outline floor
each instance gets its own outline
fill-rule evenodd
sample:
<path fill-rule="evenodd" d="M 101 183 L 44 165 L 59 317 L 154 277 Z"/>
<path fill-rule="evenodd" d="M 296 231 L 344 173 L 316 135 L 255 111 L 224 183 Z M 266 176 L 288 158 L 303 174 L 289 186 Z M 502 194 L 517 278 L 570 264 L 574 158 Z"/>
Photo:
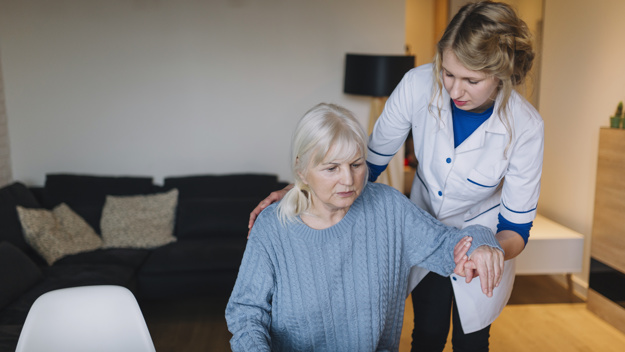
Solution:
<path fill-rule="evenodd" d="M 552 351 L 625 351 L 625 335 L 608 324 L 587 310 L 582 299 L 573 295 L 547 276 L 518 276 L 509 304 L 491 328 L 491 351 L 529 351 L 533 352 Z M 142 302 L 142 308 L 156 348 L 157 352 L 229 351 L 230 334 L 227 330 L 224 317 L 225 298 L 219 299 L 191 299 L 174 303 L 152 302 Z M 410 351 L 410 333 L 412 326 L 411 300 L 408 299 L 400 348 L 401 352 Z M 448 342 L 445 352 L 453 350 Z"/>
<path fill-rule="evenodd" d="M 574 351 L 620 352 L 625 351 L 625 335 L 586 309 L 585 302 L 545 276 L 518 276 L 515 281 L 515 288 L 508 304 L 491 328 L 490 351 L 523 352 Z M 412 306 L 411 300 L 407 300 L 405 317 L 400 346 L 400 352 L 410 352 L 412 322 L 413 316 L 411 312 Z M 452 352 L 450 338 L 443 352 Z"/>
<path fill-rule="evenodd" d="M 157 352 L 207 352 L 212 351 L 217 352 L 230 351 L 229 339 L 231 335 L 227 329 L 224 313 L 227 300 L 222 298 L 200 299 L 195 298 L 182 301 L 173 302 L 142 302 L 141 307 Z"/>

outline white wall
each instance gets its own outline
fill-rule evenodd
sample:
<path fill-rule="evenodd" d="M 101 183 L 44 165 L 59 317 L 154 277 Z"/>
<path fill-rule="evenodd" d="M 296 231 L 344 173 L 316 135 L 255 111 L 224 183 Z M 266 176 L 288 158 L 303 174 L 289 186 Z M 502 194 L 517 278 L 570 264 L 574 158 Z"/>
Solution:
<path fill-rule="evenodd" d="M 345 52 L 392 54 L 404 54 L 404 1 L 350 0 L 221 0 L 209 1 L 187 0 L 166 1 L 160 0 L 109 1 L 87 0 L 0 0 L 0 56 L 3 72 L 14 179 L 30 184 L 42 185 L 46 173 L 57 172 L 154 176 L 158 183 L 164 176 L 205 173 L 254 172 L 277 173 L 283 181 L 291 179 L 288 163 L 289 140 L 296 121 L 309 108 L 321 101 L 340 103 L 355 111 L 366 125 L 370 101 L 364 97 L 347 96 L 341 93 Z"/>
<path fill-rule="evenodd" d="M 625 36 L 625 23 L 622 18 L 625 11 L 625 2 L 621 0 L 586 1 L 582 0 L 545 0 L 543 51 L 540 94 L 540 112 L 545 122 L 545 151 L 541 195 L 538 212 L 585 235 L 585 257 L 584 272 L 575 278 L 587 284 L 590 242 L 593 213 L 599 130 L 601 126 L 608 126 L 609 118 L 620 100 L 625 100 L 625 47 L 623 43 Z"/>
<path fill-rule="evenodd" d="M 419 66 L 431 62 L 434 56 L 436 44 L 438 39 L 435 34 L 435 2 L 438 0 L 406 0 L 406 43 L 409 47 L 411 54 L 416 56 L 416 65 Z"/>

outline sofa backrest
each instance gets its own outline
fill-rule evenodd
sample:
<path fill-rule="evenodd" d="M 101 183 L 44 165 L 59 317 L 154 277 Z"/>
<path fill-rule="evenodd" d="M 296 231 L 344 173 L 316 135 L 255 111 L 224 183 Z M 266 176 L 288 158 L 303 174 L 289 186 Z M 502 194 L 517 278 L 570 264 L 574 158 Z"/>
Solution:
<path fill-rule="evenodd" d="M 107 195 L 137 195 L 168 191 L 176 187 L 179 192 L 175 230 L 175 235 L 180 238 L 184 237 L 227 236 L 234 233 L 238 236 L 247 232 L 247 221 L 250 213 L 258 203 L 273 191 L 283 188 L 286 184 L 278 181 L 277 176 L 268 174 L 237 174 L 182 176 L 165 178 L 163 187 L 154 186 L 152 177 L 123 177 L 68 174 L 47 174 L 44 187 L 35 189 L 41 203 L 29 189 L 19 182 L 0 191 L 0 238 L 9 241 L 32 257 L 42 260 L 25 241 L 15 207 L 19 205 L 29 208 L 43 207 L 51 209 L 61 203 L 65 203 L 86 221 L 100 235 L 100 220 Z"/>
<path fill-rule="evenodd" d="M 163 188 L 167 190 L 177 188 L 179 192 L 179 197 L 175 229 L 175 235 L 179 238 L 204 238 L 210 236 L 216 237 L 245 236 L 250 213 L 262 199 L 266 197 L 273 191 L 283 188 L 286 185 L 278 180 L 276 175 L 262 174 L 227 174 L 225 175 L 207 175 L 172 177 L 165 178 Z"/>
<path fill-rule="evenodd" d="M 180 193 L 180 199 L 205 198 L 257 198 L 261 200 L 270 194 L 270 192 L 277 190 L 280 185 L 276 175 L 262 174 L 227 174 L 225 175 L 205 175 L 193 176 L 171 177 L 165 178 L 163 187 L 167 190 L 177 188 Z"/>
<path fill-rule="evenodd" d="M 88 223 L 100 235 L 100 219 L 107 195 L 135 195 L 148 194 L 154 191 L 153 179 L 149 177 L 127 177 L 99 176 L 68 174 L 47 174 L 44 187 L 42 193 L 43 205 L 50 209 L 61 203 L 65 203 Z"/>

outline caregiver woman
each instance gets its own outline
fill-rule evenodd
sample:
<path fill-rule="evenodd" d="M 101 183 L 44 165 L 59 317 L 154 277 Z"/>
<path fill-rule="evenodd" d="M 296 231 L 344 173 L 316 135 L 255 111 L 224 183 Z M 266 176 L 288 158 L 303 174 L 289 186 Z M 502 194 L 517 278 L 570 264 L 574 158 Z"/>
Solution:
<path fill-rule="evenodd" d="M 451 21 L 437 46 L 437 52 L 433 63 L 416 68 L 407 73 L 390 97 L 370 137 L 368 161 L 372 180 L 383 170 L 412 130 L 415 155 L 419 161 L 410 196 L 411 200 L 443 223 L 459 228 L 479 223 L 492 229 L 504 249 L 506 260 L 516 257 L 525 247 L 536 211 L 542 170 L 544 126 L 540 115 L 514 88 L 522 83 L 532 64 L 534 56 L 528 28 L 510 6 L 502 3 L 482 2 L 465 5 Z M 487 351 L 490 325 L 500 313 L 508 301 L 514 281 L 515 261 L 506 261 L 503 281 L 492 298 L 486 298 L 481 292 L 478 279 L 468 284 L 419 268 L 412 269 L 408 288 L 417 287 L 411 292 L 415 310 L 415 326 L 413 334 L 413 351 L 442 351 L 448 334 L 450 311 L 453 303 L 453 343 L 455 351 Z"/>

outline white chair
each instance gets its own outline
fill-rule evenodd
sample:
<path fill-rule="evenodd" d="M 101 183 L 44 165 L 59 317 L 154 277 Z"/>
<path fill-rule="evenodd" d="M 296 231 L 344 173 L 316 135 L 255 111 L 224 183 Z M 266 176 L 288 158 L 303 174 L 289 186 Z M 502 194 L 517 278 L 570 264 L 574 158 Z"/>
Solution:
<path fill-rule="evenodd" d="M 137 301 L 129 290 L 120 286 L 101 285 L 103 286 L 89 286 L 61 289 L 45 293 L 36 300 L 29 311 L 18 341 L 16 352 L 89 352 L 94 351 L 113 352 L 155 352 L 155 348 Z"/>

